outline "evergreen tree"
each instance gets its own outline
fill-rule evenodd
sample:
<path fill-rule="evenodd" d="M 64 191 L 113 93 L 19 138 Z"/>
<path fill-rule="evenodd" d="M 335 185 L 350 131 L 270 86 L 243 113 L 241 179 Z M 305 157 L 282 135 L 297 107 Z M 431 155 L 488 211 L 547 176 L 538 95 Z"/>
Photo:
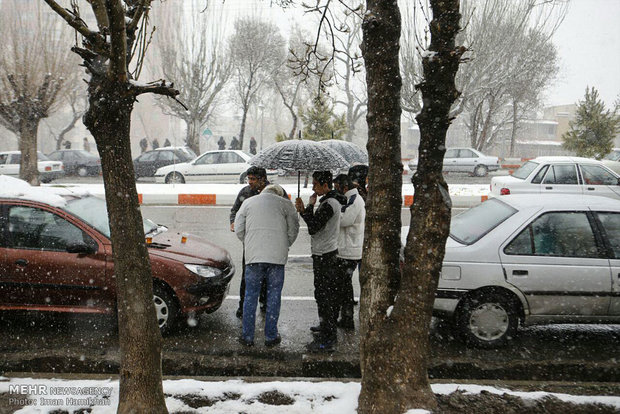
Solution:
<path fill-rule="evenodd" d="M 574 121 L 570 122 L 570 130 L 562 136 L 564 141 L 563 146 L 567 149 L 573 151 L 579 156 L 599 159 L 611 151 L 614 141 L 615 135 L 618 133 L 620 125 L 620 118 L 617 113 L 618 109 L 617 107 L 612 111 L 606 109 L 605 105 L 599 97 L 598 92 L 593 86 L 592 89 L 586 88 L 585 99 L 578 102 L 576 117 Z"/>
<path fill-rule="evenodd" d="M 342 139 L 347 130 L 345 116 L 333 114 L 333 106 L 329 103 L 327 97 L 323 94 L 321 94 L 314 99 L 314 106 L 300 112 L 300 116 L 304 124 L 303 135 L 304 139 L 318 141 L 330 139 Z"/>

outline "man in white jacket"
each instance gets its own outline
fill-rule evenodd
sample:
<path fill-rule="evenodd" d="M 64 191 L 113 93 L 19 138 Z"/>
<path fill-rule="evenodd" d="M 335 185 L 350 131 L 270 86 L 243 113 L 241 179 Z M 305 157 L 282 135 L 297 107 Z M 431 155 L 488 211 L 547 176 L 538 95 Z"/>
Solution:
<path fill-rule="evenodd" d="M 337 323 L 337 326 L 349 330 L 354 330 L 354 324 L 353 315 L 354 299 L 352 277 L 355 270 L 362 258 L 362 254 L 365 219 L 365 202 L 361 196 L 348 175 L 344 174 L 340 174 L 334 180 L 334 188 L 346 197 L 347 201 L 345 205 L 341 207 L 340 226 L 338 242 L 338 257 L 343 274 L 346 276 L 343 282 L 343 297 L 341 302 L 340 319 Z"/>
<path fill-rule="evenodd" d="M 237 236 L 244 244 L 246 285 L 243 311 L 241 343 L 251 347 L 254 343 L 254 335 L 257 303 L 262 280 L 266 280 L 267 286 L 267 296 L 265 328 L 265 345 L 269 347 L 279 344 L 281 340 L 277 327 L 279 317 L 281 301 L 281 295 L 284 279 L 284 267 L 287 261 L 289 248 L 297 238 L 299 227 L 299 220 L 294 206 L 288 199 L 283 197 L 284 191 L 279 185 L 268 185 L 259 195 L 245 200 L 236 214 L 235 225 L 235 232 Z"/>

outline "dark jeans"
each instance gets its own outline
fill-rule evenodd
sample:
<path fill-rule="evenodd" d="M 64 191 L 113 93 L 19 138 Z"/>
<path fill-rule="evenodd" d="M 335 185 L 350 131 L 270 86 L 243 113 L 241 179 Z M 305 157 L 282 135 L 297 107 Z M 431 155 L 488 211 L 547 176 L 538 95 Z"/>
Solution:
<path fill-rule="evenodd" d="M 245 276 L 246 270 L 245 257 L 245 253 L 242 258 L 242 272 L 240 288 L 239 294 L 240 296 L 239 305 L 239 309 L 243 310 L 245 294 L 246 285 Z M 262 306 L 265 306 L 267 301 L 266 296 L 267 298 L 267 284 L 265 280 L 261 281 L 261 285 L 259 297 L 259 301 Z"/>
<path fill-rule="evenodd" d="M 342 269 L 344 279 L 343 282 L 343 298 L 341 303 L 340 312 L 341 321 L 349 322 L 353 322 L 354 295 L 352 277 L 355 270 L 358 266 L 359 260 L 351 260 L 339 258 L 340 265 Z"/>
<path fill-rule="evenodd" d="M 345 276 L 342 270 L 342 266 L 339 266 L 339 260 L 336 255 L 338 251 L 334 251 L 320 256 L 313 254 L 314 293 L 317 304 L 321 329 L 320 340 L 324 342 L 335 342 L 337 339 L 337 328 L 336 324 L 340 307 L 344 297 Z"/>

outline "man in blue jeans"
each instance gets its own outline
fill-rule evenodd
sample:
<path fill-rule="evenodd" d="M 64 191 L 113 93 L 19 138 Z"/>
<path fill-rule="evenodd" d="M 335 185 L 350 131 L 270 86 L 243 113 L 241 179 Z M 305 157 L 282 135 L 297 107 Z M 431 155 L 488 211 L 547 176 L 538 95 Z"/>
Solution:
<path fill-rule="evenodd" d="M 236 215 L 235 232 L 238 238 L 244 243 L 245 265 L 245 296 L 243 305 L 242 328 L 242 336 L 238 339 L 244 346 L 254 346 L 256 310 L 262 280 L 265 280 L 267 285 L 265 335 L 265 345 L 269 347 L 277 345 L 282 341 L 277 328 L 281 302 L 281 295 L 284 279 L 284 269 L 288 256 L 288 250 L 297 237 L 299 229 L 299 220 L 295 209 L 289 199 L 283 197 L 285 191 L 278 185 L 268 185 L 259 195 L 245 200 Z"/>

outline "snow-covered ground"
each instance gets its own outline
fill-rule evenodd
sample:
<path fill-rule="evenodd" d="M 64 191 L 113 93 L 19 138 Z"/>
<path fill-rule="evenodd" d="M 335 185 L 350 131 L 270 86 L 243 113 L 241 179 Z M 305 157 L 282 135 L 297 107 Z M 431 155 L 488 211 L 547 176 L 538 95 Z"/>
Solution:
<path fill-rule="evenodd" d="M 169 412 L 224 413 L 259 413 L 282 414 L 323 413 L 355 414 L 357 406 L 357 400 L 360 390 L 360 382 L 347 382 L 325 381 L 320 382 L 298 381 L 287 381 L 247 382 L 240 380 L 218 381 L 201 381 L 190 379 L 164 380 L 163 387 Z M 0 377 L 0 393 L 7 393 L 23 403 L 25 399 L 30 404 L 14 412 L 22 414 L 31 413 L 48 413 L 58 410 L 65 410 L 71 413 L 82 408 L 92 407 L 92 413 L 114 413 L 118 402 L 118 380 L 76 380 L 13 378 Z M 608 405 L 620 410 L 620 396 L 578 396 L 566 394 L 543 392 L 522 392 L 488 386 L 450 383 L 452 384 L 433 384 L 432 389 L 437 394 L 448 394 L 458 391 L 474 394 L 485 392 L 501 395 L 506 394 L 516 396 L 526 400 L 535 400 L 550 396 L 574 404 L 597 403 Z M 421 413 L 425 410 L 412 410 L 408 413 Z M 199 408 L 194 408 L 186 403 L 196 406 L 203 405 Z"/>

